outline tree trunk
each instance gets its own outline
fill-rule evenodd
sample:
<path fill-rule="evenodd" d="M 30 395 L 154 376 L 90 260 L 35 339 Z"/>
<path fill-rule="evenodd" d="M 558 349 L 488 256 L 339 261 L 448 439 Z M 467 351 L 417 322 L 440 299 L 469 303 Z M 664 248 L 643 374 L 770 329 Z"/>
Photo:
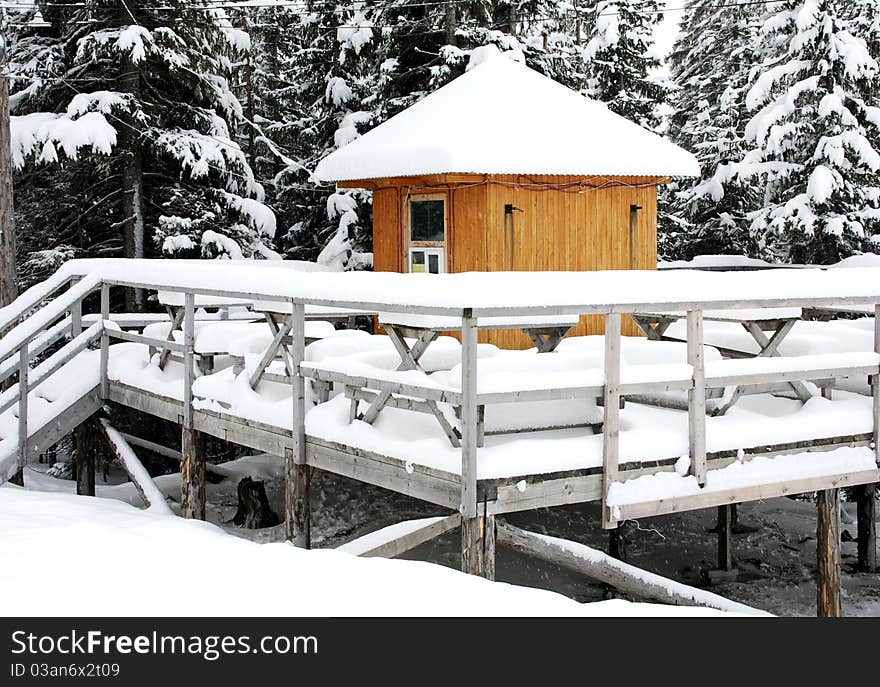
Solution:
<path fill-rule="evenodd" d="M 237 526 L 249 529 L 257 529 L 276 526 L 280 523 L 280 519 L 270 507 L 266 493 L 264 482 L 255 480 L 248 476 L 240 480 L 237 488 L 238 508 L 232 522 Z"/>
<path fill-rule="evenodd" d="M 446 41 L 447 45 L 456 45 L 456 25 L 457 21 L 456 14 L 456 4 L 454 0 L 447 0 L 445 11 L 445 19 Z"/>
<path fill-rule="evenodd" d="M 16 247 L 13 205 L 13 191 L 9 105 L 9 80 L 3 57 L 0 55 L 0 306 L 9 305 L 17 296 Z"/>
<path fill-rule="evenodd" d="M 121 209 L 123 237 L 123 255 L 127 258 L 145 258 L 145 234 L 142 142 L 140 138 L 139 125 L 136 119 L 126 112 L 121 117 L 123 124 L 119 128 L 119 149 L 123 156 L 123 166 L 121 172 Z M 136 104 L 140 99 L 141 81 L 138 66 L 132 62 L 129 55 L 124 55 L 120 62 L 118 81 L 120 91 L 131 95 Z M 126 310 L 131 311 L 144 311 L 146 303 L 146 292 L 142 289 L 126 289 Z M 122 20 L 124 24 L 131 23 L 131 18 L 126 11 Z M 137 9 L 137 3 L 129 2 L 128 7 L 134 13 Z"/>

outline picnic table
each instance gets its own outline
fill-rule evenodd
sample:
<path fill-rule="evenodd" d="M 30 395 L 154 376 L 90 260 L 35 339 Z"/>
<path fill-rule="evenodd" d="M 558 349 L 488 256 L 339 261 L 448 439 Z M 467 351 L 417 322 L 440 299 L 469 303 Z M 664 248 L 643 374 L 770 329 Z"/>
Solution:
<path fill-rule="evenodd" d="M 757 354 L 707 343 L 717 349 L 726 357 L 780 357 L 779 347 L 796 323 L 803 315 L 801 308 L 759 308 L 759 309 L 703 311 L 704 321 L 723 322 L 740 324 L 751 336 L 759 348 Z M 686 312 L 639 312 L 631 316 L 649 340 L 682 342 L 682 339 L 666 336 L 665 331 L 675 322 L 686 317 Z M 744 391 L 743 385 L 725 389 L 720 403 L 716 406 L 713 414 L 722 415 L 735 404 Z M 802 381 L 791 381 L 786 383 L 803 403 L 807 402 L 813 395 Z"/>
<path fill-rule="evenodd" d="M 378 319 L 401 359 L 397 371 L 424 370 L 419 362 L 432 342 L 443 333 L 461 329 L 461 320 L 456 317 L 412 315 L 397 313 L 379 313 Z M 478 318 L 477 329 L 506 329 L 519 328 L 526 332 L 535 343 L 540 353 L 551 353 L 564 337 L 579 321 L 579 315 L 493 317 Z M 424 403 L 440 424 L 453 446 L 460 446 L 460 434 L 449 422 L 435 400 L 426 399 Z M 361 418 L 364 422 L 373 423 L 392 397 L 391 391 L 379 391 Z M 354 393 L 352 409 L 356 408 L 360 396 Z"/>
<path fill-rule="evenodd" d="M 168 342 L 173 342 L 175 332 L 181 329 L 185 315 L 185 294 L 180 292 L 166 291 L 159 290 L 157 296 L 159 303 L 163 305 L 171 322 L 166 338 Z M 238 298 L 198 295 L 194 295 L 194 308 L 201 308 L 218 309 L 221 315 L 219 319 L 224 320 L 229 318 L 231 308 L 246 309 L 253 305 L 250 301 Z M 164 348 L 160 354 L 159 368 L 164 370 L 171 355 L 171 348 Z M 246 319 L 257 319 L 257 317 L 250 314 Z"/>
<path fill-rule="evenodd" d="M 875 306 L 871 305 L 851 305 L 847 306 L 814 306 L 803 309 L 803 319 L 825 322 L 834 319 L 838 319 L 842 316 L 869 317 L 875 317 Z"/>
<path fill-rule="evenodd" d="M 290 347 L 292 343 L 291 334 L 294 324 L 293 314 L 290 301 L 257 301 L 250 305 L 253 311 L 262 315 L 272 334 L 272 340 L 250 377 L 249 382 L 252 389 L 256 388 L 260 381 L 268 376 L 275 380 L 275 375 L 271 375 L 268 370 L 273 360 L 280 356 L 283 362 L 287 378 L 292 378 L 294 372 L 292 354 Z M 365 315 L 371 316 L 375 314 L 366 311 L 306 304 L 304 308 L 305 321 L 319 321 L 351 323 L 354 318 Z"/>

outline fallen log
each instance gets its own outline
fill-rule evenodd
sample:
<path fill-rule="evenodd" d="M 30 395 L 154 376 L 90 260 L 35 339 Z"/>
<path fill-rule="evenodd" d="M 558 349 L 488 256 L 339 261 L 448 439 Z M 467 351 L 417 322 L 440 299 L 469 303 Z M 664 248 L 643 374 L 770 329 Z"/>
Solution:
<path fill-rule="evenodd" d="M 636 597 L 654 600 L 673 605 L 702 606 L 732 613 L 752 615 L 771 615 L 763 611 L 724 598 L 716 594 L 680 583 L 613 558 L 603 552 L 579 543 L 526 531 L 499 520 L 496 526 L 497 542 L 523 553 L 542 559 L 612 586 L 621 591 Z"/>

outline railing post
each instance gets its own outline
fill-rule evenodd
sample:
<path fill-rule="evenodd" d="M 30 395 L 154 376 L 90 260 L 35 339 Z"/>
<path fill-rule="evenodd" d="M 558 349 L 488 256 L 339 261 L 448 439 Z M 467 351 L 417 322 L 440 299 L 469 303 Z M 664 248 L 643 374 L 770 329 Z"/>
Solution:
<path fill-rule="evenodd" d="M 694 475 L 701 486 L 705 483 L 707 467 L 706 452 L 706 394 L 703 337 L 703 310 L 692 310 L 687 312 L 687 361 L 693 368 L 693 386 L 688 392 L 688 411 L 690 474 Z"/>
<path fill-rule="evenodd" d="M 71 306 L 71 338 L 74 338 L 83 332 L 82 321 L 82 300 L 79 300 Z"/>
<path fill-rule="evenodd" d="M 28 454 L 28 380 L 29 375 L 28 358 L 28 344 L 24 343 L 19 350 L 19 370 L 18 375 L 19 379 L 18 428 L 18 471 L 11 481 L 24 487 L 24 468 L 27 462 Z"/>
<path fill-rule="evenodd" d="M 461 513 L 463 518 L 473 518 L 477 516 L 477 372 L 477 320 L 472 315 L 472 309 L 465 309 L 462 319 L 461 332 L 462 357 L 461 380 L 462 403 L 461 414 L 461 451 L 462 455 L 461 472 Z"/>
<path fill-rule="evenodd" d="M 301 373 L 301 364 L 304 360 L 305 338 L 305 312 L 303 304 L 291 301 L 291 310 L 292 324 L 291 330 L 292 440 L 292 448 L 285 455 L 286 478 L 285 485 L 285 515 L 286 537 L 300 548 L 310 548 L 310 495 L 309 490 L 311 471 L 307 463 L 305 435 L 305 381 Z"/>
<path fill-rule="evenodd" d="M 183 518 L 205 520 L 206 493 L 206 469 L 203 439 L 200 432 L 194 429 L 193 404 L 194 360 L 194 293 L 185 293 L 184 325 L 184 351 L 183 355 L 184 383 L 183 418 L 181 440 L 181 504 Z"/>
<path fill-rule="evenodd" d="M 880 466 L 880 374 L 873 375 L 872 382 L 873 410 L 873 434 L 874 444 L 875 460 Z M 874 352 L 880 355 L 880 304 L 875 304 L 874 311 Z"/>
<path fill-rule="evenodd" d="M 463 572 L 494 580 L 495 576 L 495 515 L 488 514 L 485 502 L 480 513 L 477 501 L 477 450 L 479 439 L 479 423 L 477 368 L 478 324 L 470 309 L 465 309 L 462 316 L 461 335 L 462 350 L 461 397 L 461 449 L 462 453 L 461 474 L 461 566 Z"/>
<path fill-rule="evenodd" d="M 620 359 L 621 337 L 621 313 L 609 313 L 605 315 L 604 364 L 605 379 L 603 397 L 603 465 L 602 504 L 602 527 L 607 529 L 616 526 L 616 519 L 607 504 L 608 495 L 611 485 L 617 480 L 619 459 L 620 404 Z"/>
<path fill-rule="evenodd" d="M 109 296 L 109 284 L 102 283 L 101 288 L 100 301 L 102 328 L 100 354 L 100 366 L 101 396 L 104 401 L 108 400 L 109 396 L 109 378 L 108 374 L 109 360 L 109 334 L 107 328 L 107 323 L 109 320 L 110 301 Z"/>

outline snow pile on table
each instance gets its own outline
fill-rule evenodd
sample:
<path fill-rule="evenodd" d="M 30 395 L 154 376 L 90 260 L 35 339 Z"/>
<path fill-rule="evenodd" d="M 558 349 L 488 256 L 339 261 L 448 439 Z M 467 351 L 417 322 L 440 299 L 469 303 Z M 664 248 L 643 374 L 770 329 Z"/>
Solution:
<path fill-rule="evenodd" d="M 78 588 L 78 594 L 31 593 L 6 595 L 0 614 L 11 616 L 225 615 L 306 616 L 396 615 L 716 615 L 712 610 L 612 601 L 584 605 L 552 592 L 490 582 L 436 565 L 421 562 L 359 558 L 333 550 L 299 550 L 287 544 L 256 544 L 227 534 L 213 525 L 145 512 L 112 500 L 32 492 L 9 486 L 0 488 L 0 539 L 4 544 L 4 555 L 0 559 L 0 586 L 4 589 L 51 590 L 58 586 L 58 561 L 77 561 L 65 570 L 65 582 Z M 175 579 L 176 571 L 221 571 L 201 576 L 197 596 Z M 240 593 L 237 589 L 252 582 L 255 569 L 260 575 L 260 593 Z"/>
<path fill-rule="evenodd" d="M 834 320 L 826 322 L 798 320 L 782 341 L 778 349 L 781 356 L 793 356 L 829 353 L 863 352 L 874 351 L 873 330 L 873 318 L 866 322 L 855 320 Z M 709 345 L 755 354 L 760 350 L 756 341 L 739 323 L 704 321 L 704 341 Z M 682 319 L 670 325 L 664 336 L 680 339 L 686 338 L 686 324 Z M 769 339 L 772 332 L 766 332 Z"/>

